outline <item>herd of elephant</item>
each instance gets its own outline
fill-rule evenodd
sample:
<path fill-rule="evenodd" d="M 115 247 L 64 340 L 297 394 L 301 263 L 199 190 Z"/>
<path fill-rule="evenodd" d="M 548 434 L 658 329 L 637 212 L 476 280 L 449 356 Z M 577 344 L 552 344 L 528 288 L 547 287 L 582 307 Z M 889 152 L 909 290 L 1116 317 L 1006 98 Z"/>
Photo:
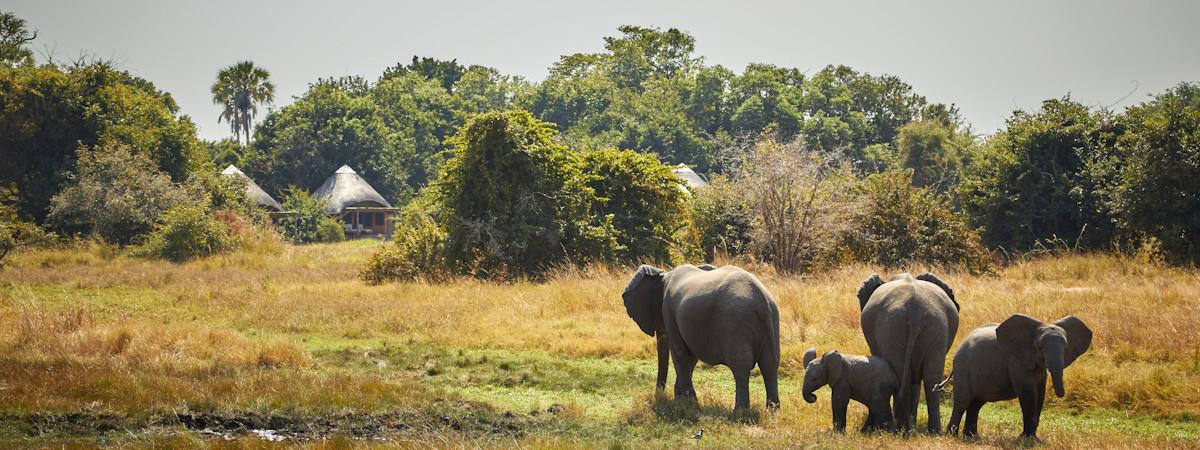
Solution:
<path fill-rule="evenodd" d="M 959 306 L 953 290 L 930 272 L 915 277 L 905 272 L 886 281 L 873 273 L 858 291 L 862 330 L 870 350 L 870 356 L 853 356 L 831 351 L 818 358 L 814 348 L 804 354 L 805 374 L 802 395 L 809 404 L 817 401 L 814 391 L 828 384 L 832 393 L 834 431 L 844 432 L 848 402 L 853 399 L 867 406 L 869 412 L 862 430 L 913 431 L 921 386 L 925 391 L 929 433 L 941 433 L 939 392 L 953 378 L 953 410 L 946 432 L 956 435 L 965 412 L 964 436 L 976 436 L 979 410 L 985 403 L 1019 398 L 1023 419 L 1023 437 L 1036 438 L 1049 373 L 1056 396 L 1064 396 L 1063 370 L 1090 347 L 1092 332 L 1081 320 L 1071 315 L 1051 324 L 1018 313 L 997 324 L 986 324 L 974 330 L 961 343 L 955 355 L 951 375 L 943 380 L 945 361 L 959 326 Z M 643 332 L 657 339 L 657 388 L 665 389 L 669 361 L 675 362 L 675 398 L 696 397 L 691 376 L 698 360 L 711 365 L 727 365 L 732 371 L 736 388 L 734 410 L 749 408 L 748 384 L 752 369 L 757 365 L 763 377 L 768 408 L 779 408 L 778 371 L 780 361 L 779 314 L 775 299 L 755 276 L 735 266 L 685 265 L 667 271 L 646 265 L 640 266 L 621 296 L 628 313 Z"/>

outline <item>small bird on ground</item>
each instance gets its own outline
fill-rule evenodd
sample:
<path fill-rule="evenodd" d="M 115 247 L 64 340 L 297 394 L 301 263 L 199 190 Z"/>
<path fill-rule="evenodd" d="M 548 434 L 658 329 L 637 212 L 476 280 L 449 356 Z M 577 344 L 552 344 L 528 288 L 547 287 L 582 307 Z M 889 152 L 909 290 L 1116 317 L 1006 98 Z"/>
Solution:
<path fill-rule="evenodd" d="M 701 439 L 703 435 L 704 430 L 702 429 L 701 429 L 695 433 L 692 437 L 692 439 Z"/>

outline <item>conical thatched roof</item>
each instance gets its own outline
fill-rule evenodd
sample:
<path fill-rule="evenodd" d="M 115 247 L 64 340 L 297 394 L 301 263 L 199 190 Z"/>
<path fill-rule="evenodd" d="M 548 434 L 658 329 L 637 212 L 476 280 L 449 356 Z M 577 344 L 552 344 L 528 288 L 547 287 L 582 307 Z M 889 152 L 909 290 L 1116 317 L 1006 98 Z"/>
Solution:
<path fill-rule="evenodd" d="M 237 177 L 246 180 L 246 196 L 260 206 L 272 212 L 279 212 L 283 211 L 282 206 L 251 179 L 235 166 L 231 164 L 220 173 L 225 176 Z"/>
<path fill-rule="evenodd" d="M 679 164 L 673 171 L 677 177 L 681 178 L 684 181 L 688 188 L 694 189 L 706 186 L 709 184 L 702 177 L 684 164 Z"/>
<path fill-rule="evenodd" d="M 343 165 L 316 190 L 315 196 L 329 202 L 325 210 L 330 214 L 337 214 L 342 212 L 345 208 L 355 206 L 385 207 L 390 208 L 390 204 L 360 176 L 347 165 Z"/>

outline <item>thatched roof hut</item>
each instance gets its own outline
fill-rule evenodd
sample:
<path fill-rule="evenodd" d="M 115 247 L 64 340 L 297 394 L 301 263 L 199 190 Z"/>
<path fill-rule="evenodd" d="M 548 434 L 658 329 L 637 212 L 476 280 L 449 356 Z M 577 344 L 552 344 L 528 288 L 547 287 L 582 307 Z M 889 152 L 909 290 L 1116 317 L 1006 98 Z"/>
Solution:
<path fill-rule="evenodd" d="M 382 236 L 390 239 L 393 229 L 393 221 L 388 219 L 396 216 L 400 210 L 392 207 L 383 197 L 349 166 L 343 165 L 316 190 L 315 197 L 327 201 L 326 212 L 342 221 L 349 237 Z"/>
<path fill-rule="evenodd" d="M 246 192 L 247 198 L 271 212 L 283 212 L 281 204 L 274 199 L 252 180 L 239 169 L 235 166 L 231 164 L 220 173 L 224 176 L 234 177 L 242 179 L 246 181 Z"/>
<path fill-rule="evenodd" d="M 315 196 L 329 202 L 325 210 L 332 215 L 339 215 L 350 207 L 392 208 L 390 204 L 372 187 L 359 175 L 347 165 L 343 165 L 316 190 Z"/>
<path fill-rule="evenodd" d="M 691 189 L 694 189 L 707 186 L 708 182 L 702 177 L 684 164 L 679 164 L 673 171 L 676 176 L 683 180 L 687 187 Z"/>

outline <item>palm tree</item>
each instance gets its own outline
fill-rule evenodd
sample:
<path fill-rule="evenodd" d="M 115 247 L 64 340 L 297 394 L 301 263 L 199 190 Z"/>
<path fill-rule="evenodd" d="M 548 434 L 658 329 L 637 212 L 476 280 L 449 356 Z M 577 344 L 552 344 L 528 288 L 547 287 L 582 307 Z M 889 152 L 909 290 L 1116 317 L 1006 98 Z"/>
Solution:
<path fill-rule="evenodd" d="M 273 102 L 274 86 L 269 80 L 269 72 L 250 61 L 241 61 L 220 71 L 211 89 L 214 103 L 225 107 L 217 122 L 224 120 L 230 123 L 235 139 L 240 142 L 243 133 L 247 144 L 250 140 L 250 131 L 254 117 L 257 113 L 257 105 Z"/>

